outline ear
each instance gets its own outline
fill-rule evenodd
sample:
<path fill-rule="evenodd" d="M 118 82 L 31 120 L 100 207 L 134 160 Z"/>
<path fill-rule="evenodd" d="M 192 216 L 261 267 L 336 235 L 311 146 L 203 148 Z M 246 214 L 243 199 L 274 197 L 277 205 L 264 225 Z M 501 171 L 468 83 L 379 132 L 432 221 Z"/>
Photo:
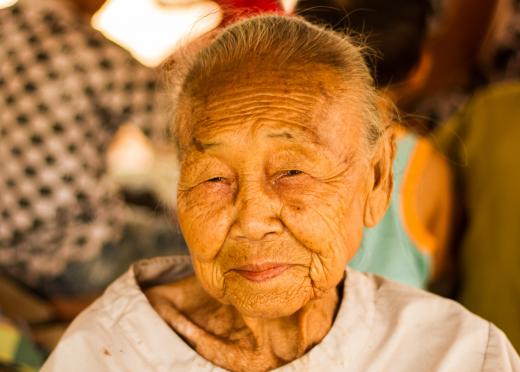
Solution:
<path fill-rule="evenodd" d="M 366 201 L 364 213 L 364 226 L 371 227 L 377 224 L 384 215 L 389 205 L 393 187 L 393 180 L 392 165 L 395 155 L 395 133 L 393 128 L 388 128 L 385 132 L 379 139 L 374 152 L 370 166 L 369 189 Z"/>

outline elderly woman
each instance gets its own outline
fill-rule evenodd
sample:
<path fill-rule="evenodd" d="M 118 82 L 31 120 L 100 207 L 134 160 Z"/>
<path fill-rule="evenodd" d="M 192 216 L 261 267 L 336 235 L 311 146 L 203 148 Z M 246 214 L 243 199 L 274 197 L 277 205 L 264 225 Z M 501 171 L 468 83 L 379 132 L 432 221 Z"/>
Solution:
<path fill-rule="evenodd" d="M 183 63 L 172 64 L 176 82 L 171 92 L 176 114 L 173 126 L 178 145 L 181 174 L 178 189 L 178 218 L 191 253 L 192 267 L 178 257 L 163 257 L 137 263 L 71 325 L 42 370 L 123 371 L 175 371 L 202 370 L 263 371 L 277 368 L 281 371 L 347 370 L 352 371 L 481 371 L 520 370 L 520 360 L 503 333 L 493 325 L 473 315 L 454 302 L 371 275 L 345 268 L 361 241 L 363 226 L 373 226 L 386 210 L 392 186 L 393 131 L 376 94 L 359 50 L 347 38 L 297 19 L 278 16 L 261 16 L 242 21 L 221 31 Z"/>

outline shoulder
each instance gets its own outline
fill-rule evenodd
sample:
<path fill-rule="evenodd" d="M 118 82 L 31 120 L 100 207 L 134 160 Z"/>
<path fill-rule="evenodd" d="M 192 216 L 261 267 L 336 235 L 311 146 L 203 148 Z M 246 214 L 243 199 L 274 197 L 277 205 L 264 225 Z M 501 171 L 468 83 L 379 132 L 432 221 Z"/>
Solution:
<path fill-rule="evenodd" d="M 453 301 L 373 275 L 349 271 L 350 280 L 358 290 L 362 288 L 373 293 L 373 315 L 370 327 L 370 337 L 365 349 L 367 357 L 365 363 L 369 362 L 371 368 L 376 364 L 382 367 L 390 363 L 399 366 L 398 370 L 481 371 L 487 358 L 491 358 L 490 364 L 496 365 L 499 358 L 509 354 L 509 359 L 518 364 L 518 357 L 514 351 L 508 351 L 509 340 L 491 324 L 483 319 L 471 313 L 459 304 Z M 494 349 L 499 350 L 494 352 L 498 357 L 490 351 Z"/>
<path fill-rule="evenodd" d="M 41 371 L 63 371 L 67 370 L 84 371 L 100 370 L 107 371 L 134 370 L 154 370 L 159 364 L 167 370 L 174 366 L 185 366 L 195 357 L 187 345 L 173 332 L 153 309 L 141 289 L 141 285 L 158 280 L 163 277 L 167 280 L 185 276 L 190 272 L 189 257 L 173 256 L 141 261 L 135 264 L 109 287 L 104 294 L 75 319 L 62 337 Z M 172 350 L 181 352 L 172 355 Z"/>
<path fill-rule="evenodd" d="M 135 354 L 129 353 L 131 346 L 128 337 L 128 330 L 126 326 L 128 320 L 138 315 L 144 323 L 154 323 L 153 317 L 146 309 L 146 299 L 139 292 L 138 287 L 132 279 L 132 275 L 129 271 L 111 285 L 103 295 L 84 311 L 73 321 L 44 365 L 42 371 L 73 370 L 79 368 L 79 370 L 112 370 L 111 366 L 116 370 L 126 364 L 123 358 L 135 359 Z M 141 360 L 136 365 L 143 365 Z"/>
<path fill-rule="evenodd" d="M 383 278 L 375 276 L 367 276 L 366 279 L 374 283 L 375 289 L 376 308 L 380 315 L 381 319 L 388 319 L 399 320 L 399 324 L 411 324 L 420 323 L 423 328 L 437 323 L 436 327 L 442 329 L 447 327 L 438 327 L 438 321 L 457 323 L 470 323 L 478 326 L 487 331 L 488 323 L 470 312 L 457 302 L 441 297 L 420 289 L 414 288 Z"/>
<path fill-rule="evenodd" d="M 486 372 L 497 371 L 520 371 L 520 359 L 517 353 L 503 332 L 493 325 L 490 325 L 488 342 L 482 370 Z"/>
<path fill-rule="evenodd" d="M 482 319 L 466 310 L 463 306 L 454 301 L 444 298 L 420 289 L 415 288 L 372 274 L 359 272 L 349 269 L 346 286 L 354 287 L 358 290 L 362 289 L 372 292 L 372 296 L 375 308 L 375 312 L 382 322 L 394 323 L 397 319 L 399 324 L 419 323 L 426 325 L 448 318 L 452 321 L 459 322 L 467 322 L 475 324 L 487 329 L 488 323 Z"/>

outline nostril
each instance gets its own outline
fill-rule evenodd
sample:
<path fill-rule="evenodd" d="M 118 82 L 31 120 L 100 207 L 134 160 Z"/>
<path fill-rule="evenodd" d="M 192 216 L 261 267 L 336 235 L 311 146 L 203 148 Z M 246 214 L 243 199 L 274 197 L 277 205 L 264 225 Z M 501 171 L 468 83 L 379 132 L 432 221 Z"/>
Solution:
<path fill-rule="evenodd" d="M 261 211 L 257 207 L 257 214 L 254 210 L 250 210 L 250 213 L 241 213 L 238 217 L 231 231 L 233 236 L 237 238 L 245 238 L 251 240 L 261 240 L 266 238 L 267 236 L 280 234 L 283 230 L 283 224 L 277 217 Z"/>
<path fill-rule="evenodd" d="M 243 221 L 240 225 L 239 231 L 241 236 L 248 239 L 253 240 L 261 240 L 265 238 L 270 235 L 278 234 L 281 230 L 279 227 L 281 224 L 273 219 L 267 220 L 257 220 Z"/>
<path fill-rule="evenodd" d="M 236 205 L 236 221 L 232 229 L 235 237 L 246 238 L 252 240 L 260 240 L 269 235 L 278 234 L 283 231 L 283 225 L 279 217 L 279 201 L 270 195 L 256 183 L 253 185 L 251 184 L 246 187 L 242 187 L 238 197 L 238 202 Z"/>

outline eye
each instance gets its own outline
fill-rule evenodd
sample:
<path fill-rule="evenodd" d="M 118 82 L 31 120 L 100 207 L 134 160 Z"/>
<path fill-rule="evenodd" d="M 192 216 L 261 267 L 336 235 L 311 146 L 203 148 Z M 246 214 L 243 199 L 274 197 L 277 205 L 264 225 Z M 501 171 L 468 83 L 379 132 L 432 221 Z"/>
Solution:
<path fill-rule="evenodd" d="M 226 180 L 226 178 L 222 177 L 216 177 L 206 180 L 206 182 L 217 183 L 221 182 L 225 182 Z"/>
<path fill-rule="evenodd" d="M 303 173 L 302 171 L 298 170 L 286 170 L 288 171 L 284 171 L 281 173 L 281 177 L 292 177 Z"/>

